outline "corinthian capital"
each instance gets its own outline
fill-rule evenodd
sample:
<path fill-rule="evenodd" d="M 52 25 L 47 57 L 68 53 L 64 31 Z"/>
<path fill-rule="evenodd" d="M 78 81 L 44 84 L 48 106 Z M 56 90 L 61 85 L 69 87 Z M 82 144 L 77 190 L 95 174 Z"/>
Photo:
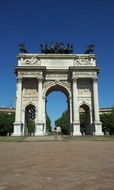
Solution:
<path fill-rule="evenodd" d="M 20 77 L 17 77 L 17 82 L 19 83 L 20 82 L 21 84 L 22 80 L 22 77 L 18 76 Z"/>
<path fill-rule="evenodd" d="M 43 77 L 39 77 L 38 80 L 38 82 L 43 82 Z"/>
<path fill-rule="evenodd" d="M 77 81 L 78 77 L 74 76 L 73 78 L 72 76 L 72 80 L 73 82 Z"/>
<path fill-rule="evenodd" d="M 93 82 L 97 82 L 98 81 L 98 77 L 96 76 L 94 77 L 93 78 Z"/>

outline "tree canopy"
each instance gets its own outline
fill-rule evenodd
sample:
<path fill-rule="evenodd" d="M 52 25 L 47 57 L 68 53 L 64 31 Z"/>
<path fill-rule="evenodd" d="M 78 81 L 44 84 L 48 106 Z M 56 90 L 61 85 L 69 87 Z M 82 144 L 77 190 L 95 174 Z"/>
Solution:
<path fill-rule="evenodd" d="M 35 133 L 35 121 L 33 119 L 29 119 L 27 123 L 28 131 L 28 135 L 32 136 L 30 135 Z"/>
<path fill-rule="evenodd" d="M 8 134 L 11 135 L 12 132 L 13 134 L 13 125 L 15 118 L 15 113 L 0 112 L 0 135 L 4 136 Z"/>
<path fill-rule="evenodd" d="M 112 113 L 105 113 L 100 115 L 100 119 L 102 123 L 102 128 L 105 135 L 107 134 L 114 135 L 114 107 L 113 105 L 111 112 Z M 55 125 L 56 127 L 59 126 L 61 127 L 63 135 L 64 134 L 69 134 L 70 125 L 69 118 L 69 114 L 68 110 L 67 110 L 63 112 L 62 116 L 55 121 Z M 85 131 L 85 122 L 86 120 L 85 116 L 86 118 L 85 114 L 81 113 L 80 114 L 80 125 L 81 131 Z"/>
<path fill-rule="evenodd" d="M 105 113 L 100 115 L 100 119 L 102 123 L 102 126 L 104 134 L 108 134 L 107 133 L 111 135 L 114 135 L 114 107 L 113 105 L 111 112 L 112 113 Z"/>
<path fill-rule="evenodd" d="M 114 107 L 113 105 L 111 112 L 111 133 L 114 134 Z"/>
<path fill-rule="evenodd" d="M 69 134 L 70 125 L 69 118 L 69 113 L 67 109 L 66 111 L 64 111 L 61 117 L 62 118 L 60 118 L 55 121 L 55 125 L 56 127 L 60 126 L 63 134 Z"/>
<path fill-rule="evenodd" d="M 46 126 L 47 132 L 51 132 L 52 130 L 51 125 L 51 121 L 47 113 L 46 114 Z"/>

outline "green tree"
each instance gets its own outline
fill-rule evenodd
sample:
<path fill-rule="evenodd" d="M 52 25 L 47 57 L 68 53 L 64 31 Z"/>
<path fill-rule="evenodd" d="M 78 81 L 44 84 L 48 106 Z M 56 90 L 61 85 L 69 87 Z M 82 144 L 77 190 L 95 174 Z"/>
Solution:
<path fill-rule="evenodd" d="M 100 116 L 100 120 L 101 120 L 104 133 L 105 135 L 108 131 L 110 135 L 114 135 L 114 105 L 111 110 L 111 113 L 107 113 L 103 114 Z"/>
<path fill-rule="evenodd" d="M 113 105 L 111 112 L 111 132 L 110 130 L 111 135 L 114 135 L 114 107 Z"/>
<path fill-rule="evenodd" d="M 12 113 L 0 112 L 0 135 L 5 136 L 9 134 L 10 136 L 11 134 L 12 132 L 13 134 L 13 124 L 15 120 L 15 113 Z"/>
<path fill-rule="evenodd" d="M 27 126 L 28 128 L 28 135 L 32 136 L 30 135 L 33 133 L 34 135 L 35 131 L 35 124 L 34 120 L 30 119 L 29 118 Z"/>
<path fill-rule="evenodd" d="M 112 128 L 111 119 L 111 114 L 109 113 L 105 113 L 100 115 L 100 119 L 102 123 L 102 129 L 105 135 L 108 133 L 110 134 L 111 132 L 111 126 Z"/>
<path fill-rule="evenodd" d="M 70 127 L 69 124 L 70 126 L 69 118 L 69 114 L 68 110 L 67 110 L 63 112 L 62 117 L 58 119 L 55 121 L 55 126 L 57 126 L 55 127 L 60 126 L 63 134 L 69 134 L 70 130 L 69 132 Z"/>
<path fill-rule="evenodd" d="M 86 114 L 84 113 L 80 113 L 80 129 L 82 134 L 85 133 L 86 133 Z"/>
<path fill-rule="evenodd" d="M 55 126 L 58 127 L 56 126 L 61 126 L 62 122 L 62 117 L 61 117 L 55 121 Z"/>
<path fill-rule="evenodd" d="M 51 121 L 47 113 L 46 114 L 46 126 L 47 132 L 52 132 L 51 123 Z"/>

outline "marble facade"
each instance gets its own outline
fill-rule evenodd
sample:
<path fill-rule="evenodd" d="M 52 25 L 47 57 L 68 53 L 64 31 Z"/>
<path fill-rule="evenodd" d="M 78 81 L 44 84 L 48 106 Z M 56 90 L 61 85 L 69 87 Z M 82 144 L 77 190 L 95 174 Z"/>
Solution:
<path fill-rule="evenodd" d="M 98 77 L 99 69 L 96 65 L 96 58 L 94 54 L 38 54 L 20 53 L 18 56 L 18 64 L 15 70 L 16 75 L 17 79 L 16 100 L 16 113 L 14 127 L 14 136 L 19 136 L 24 135 L 25 121 L 25 110 L 28 105 L 32 105 L 36 107 L 35 130 L 35 136 L 44 135 L 46 134 L 46 98 L 49 93 L 54 90 L 59 90 L 63 92 L 67 96 L 69 104 L 70 124 L 70 134 L 76 136 L 80 136 L 81 134 L 80 129 L 79 110 L 81 106 L 86 105 L 89 111 L 90 119 L 89 127 L 92 135 L 103 135 L 102 130 L 102 125 L 100 121 L 99 114 L 98 86 Z"/>

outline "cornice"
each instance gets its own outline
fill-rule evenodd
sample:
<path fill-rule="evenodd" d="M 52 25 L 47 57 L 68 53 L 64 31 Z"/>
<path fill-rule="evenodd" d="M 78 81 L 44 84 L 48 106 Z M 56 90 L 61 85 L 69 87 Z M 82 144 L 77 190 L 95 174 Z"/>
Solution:
<path fill-rule="evenodd" d="M 100 72 L 100 68 L 97 66 L 82 66 L 84 67 L 80 66 L 76 67 L 78 66 L 70 66 L 69 69 L 71 71 L 95 71 Z"/>
<path fill-rule="evenodd" d="M 16 66 L 14 70 L 15 74 L 16 74 L 20 71 L 41 71 L 45 72 L 46 68 L 45 66 L 33 66 L 35 67 L 29 66 Z"/>
<path fill-rule="evenodd" d="M 28 58 L 32 58 L 33 57 L 41 59 L 75 59 L 81 57 L 89 58 L 93 58 L 96 59 L 96 58 L 95 54 L 38 54 L 34 53 L 32 54 L 26 53 L 28 54 L 21 53 L 17 55 L 17 58 L 25 58 L 23 59 Z"/>

